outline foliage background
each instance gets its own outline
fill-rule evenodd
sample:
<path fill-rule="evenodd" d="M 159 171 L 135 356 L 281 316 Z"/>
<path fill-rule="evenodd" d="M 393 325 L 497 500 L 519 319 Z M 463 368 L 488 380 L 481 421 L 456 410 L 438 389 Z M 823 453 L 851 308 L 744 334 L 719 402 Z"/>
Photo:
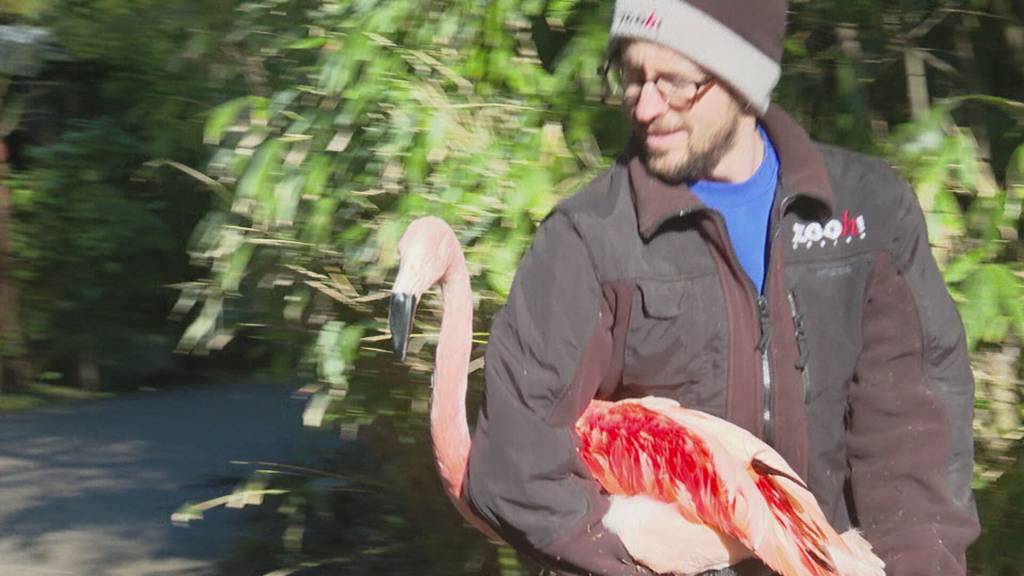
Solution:
<path fill-rule="evenodd" d="M 334 427 L 353 445 L 325 460 L 323 470 L 296 476 L 265 469 L 239 492 L 274 486 L 283 493 L 265 500 L 280 513 L 277 544 L 242 549 L 232 569 L 327 569 L 486 573 L 533 570 L 508 551 L 495 551 L 461 525 L 434 478 L 426 435 L 427 374 L 437 328 L 436 303 L 425 307 L 409 373 L 386 358 L 385 303 L 399 233 L 412 218 L 432 213 L 455 225 L 473 273 L 480 343 L 539 221 L 554 204 L 605 168 L 626 139 L 625 122 L 594 72 L 602 61 L 611 3 L 591 0 L 383 0 L 143 1 L 0 2 L 5 21 L 46 25 L 73 61 L 49 65 L 42 79 L 16 79 L 6 97 L 31 96 L 12 142 L 16 274 L 20 288 L 20 345 L 8 348 L 31 359 L 35 372 L 94 386 L 134 381 L 181 364 L 168 350 L 206 355 L 235 367 L 259 367 L 306 375 L 310 395 L 307 424 Z M 820 140 L 887 157 L 911 179 L 927 213 L 934 250 L 967 326 L 977 379 L 978 495 L 986 531 L 970 558 L 976 574 L 1017 574 L 1023 528 L 1012 507 L 1021 488 L 1020 340 L 1024 330 L 1020 251 L 1024 94 L 1024 7 L 1009 0 L 792 1 L 782 81 L 775 98 Z M 363 486 L 376 496 L 355 499 L 337 487 Z"/>

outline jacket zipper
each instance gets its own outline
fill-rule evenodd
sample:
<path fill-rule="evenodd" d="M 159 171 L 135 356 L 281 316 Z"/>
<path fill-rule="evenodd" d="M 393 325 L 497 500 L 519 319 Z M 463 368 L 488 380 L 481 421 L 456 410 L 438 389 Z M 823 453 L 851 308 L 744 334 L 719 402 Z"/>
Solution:
<path fill-rule="evenodd" d="M 789 290 L 787 293 L 792 315 L 798 352 L 798 357 L 795 367 L 801 371 L 801 375 L 804 392 L 804 401 L 806 405 L 810 400 L 810 383 L 808 367 L 809 359 L 809 351 L 807 345 L 807 338 L 804 326 L 803 317 L 799 310 L 794 292 Z"/>
<path fill-rule="evenodd" d="M 767 444 L 772 445 L 774 433 L 772 417 L 774 406 L 772 392 L 772 386 L 771 367 L 769 355 L 769 346 L 771 339 L 771 328 L 767 296 L 759 295 L 757 301 L 759 316 L 760 337 L 757 348 L 761 356 L 762 370 L 762 421 L 763 439 Z"/>
<path fill-rule="evenodd" d="M 774 424 L 773 420 L 774 404 L 772 374 L 769 347 L 771 339 L 770 310 L 767 296 L 769 292 L 766 288 L 765 295 L 757 296 L 761 334 L 761 338 L 759 342 L 759 350 L 761 354 L 763 378 L 762 416 L 763 440 L 770 445 L 774 445 Z M 771 214 L 769 221 L 769 234 L 766 252 L 769 256 L 766 266 L 766 271 L 763 286 L 768 287 L 772 276 L 772 271 L 777 263 L 772 261 L 774 247 L 781 230 L 781 221 L 787 205 L 793 199 L 784 195 L 780 185 L 776 190 L 776 195 L 782 195 L 782 199 L 779 203 L 776 211 Z M 753 291 L 753 283 L 749 283 Z"/>
<path fill-rule="evenodd" d="M 768 445 L 773 445 L 774 437 L 774 424 L 773 420 L 774 404 L 771 362 L 769 351 L 771 339 L 770 310 L 767 296 L 759 294 L 749 276 L 741 269 L 741 275 L 746 281 L 748 292 L 753 295 L 756 306 L 760 334 L 757 347 L 761 357 L 762 381 L 762 438 Z M 783 196 L 776 212 L 771 215 L 769 223 L 770 232 L 765 252 L 771 257 L 778 236 L 781 231 L 781 220 L 787 205 L 792 198 Z M 738 267 L 738 261 L 723 220 L 717 212 L 708 210 L 717 226 L 730 261 L 730 266 Z M 764 286 L 768 286 L 774 263 L 767 261 Z M 680 211 L 679 216 L 683 217 L 696 211 L 692 209 Z M 805 371 L 805 399 L 808 390 Z M 780 186 L 776 191 L 777 196 L 783 193 Z"/>
<path fill-rule="evenodd" d="M 774 433 L 773 416 L 772 371 L 769 351 L 771 339 L 770 310 L 767 296 L 759 294 L 753 282 L 740 266 L 723 220 L 719 213 L 713 210 L 708 210 L 720 233 L 729 261 L 729 265 L 740 271 L 740 276 L 744 278 L 748 293 L 753 296 L 760 333 L 756 347 L 760 355 L 762 378 L 762 411 L 761 416 L 762 438 L 767 444 L 772 445 Z M 779 227 L 775 225 L 769 236 L 769 244 L 766 251 L 770 254 L 775 239 L 779 231 Z M 765 283 L 766 287 L 771 271 L 770 263 L 766 268 Z M 694 211 L 681 211 L 679 216 L 684 216 Z M 772 218 L 770 224 L 777 223 L 777 218 Z"/>

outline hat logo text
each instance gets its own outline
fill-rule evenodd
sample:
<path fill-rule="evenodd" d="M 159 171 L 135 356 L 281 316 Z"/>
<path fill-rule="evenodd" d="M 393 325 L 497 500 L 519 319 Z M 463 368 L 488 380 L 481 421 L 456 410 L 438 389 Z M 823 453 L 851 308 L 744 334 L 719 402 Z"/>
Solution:
<path fill-rule="evenodd" d="M 656 11 L 652 11 L 646 15 L 641 13 L 631 12 L 624 12 L 619 17 L 619 25 L 625 27 L 640 27 L 646 30 L 660 30 L 662 23 L 662 19 L 657 15 Z"/>

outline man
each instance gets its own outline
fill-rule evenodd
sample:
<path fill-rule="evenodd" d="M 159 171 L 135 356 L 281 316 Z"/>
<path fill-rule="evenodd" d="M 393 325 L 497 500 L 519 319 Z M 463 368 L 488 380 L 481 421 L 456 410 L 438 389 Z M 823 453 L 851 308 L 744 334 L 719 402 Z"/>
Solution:
<path fill-rule="evenodd" d="M 910 188 L 884 162 L 809 141 L 807 134 L 769 100 L 779 76 L 785 25 L 785 0 L 617 0 L 610 35 L 613 77 L 621 80 L 623 102 L 634 130 L 632 145 L 619 162 L 580 193 L 560 204 L 543 224 L 520 267 L 506 307 L 495 318 L 487 351 L 487 388 L 471 452 L 466 491 L 473 507 L 510 542 L 523 546 L 566 574 L 626 575 L 638 572 L 620 540 L 601 526 L 609 502 L 576 455 L 572 425 L 590 399 L 659 395 L 728 419 L 771 443 L 806 480 L 836 530 L 860 527 L 893 576 L 965 574 L 965 551 L 979 531 L 971 490 L 973 385 L 961 322 L 930 253 L 922 212 Z M 764 574 L 766 568 L 749 564 L 723 573 Z"/>

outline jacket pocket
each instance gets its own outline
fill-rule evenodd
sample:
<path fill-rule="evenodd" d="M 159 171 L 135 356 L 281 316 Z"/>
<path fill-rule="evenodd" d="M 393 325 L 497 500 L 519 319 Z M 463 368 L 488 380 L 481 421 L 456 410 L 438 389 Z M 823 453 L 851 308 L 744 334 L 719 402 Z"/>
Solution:
<path fill-rule="evenodd" d="M 860 254 L 825 262 L 799 263 L 787 267 L 791 295 L 798 346 L 803 348 L 802 354 L 807 366 L 801 370 L 807 380 L 807 400 L 820 412 L 822 403 L 845 401 L 847 387 L 853 375 L 862 345 L 862 320 L 866 286 L 873 264 L 872 256 Z"/>
<path fill-rule="evenodd" d="M 641 280 L 637 283 L 641 293 L 643 310 L 647 317 L 661 319 L 669 319 L 680 315 L 684 310 L 688 281 L 676 279 L 658 280 Z"/>
<path fill-rule="evenodd" d="M 686 405 L 718 414 L 724 409 L 727 372 L 727 317 L 717 277 L 713 275 L 677 278 L 645 278 L 636 280 L 638 290 L 634 298 L 632 315 L 626 341 L 622 393 L 629 396 L 657 395 L 672 398 Z"/>

